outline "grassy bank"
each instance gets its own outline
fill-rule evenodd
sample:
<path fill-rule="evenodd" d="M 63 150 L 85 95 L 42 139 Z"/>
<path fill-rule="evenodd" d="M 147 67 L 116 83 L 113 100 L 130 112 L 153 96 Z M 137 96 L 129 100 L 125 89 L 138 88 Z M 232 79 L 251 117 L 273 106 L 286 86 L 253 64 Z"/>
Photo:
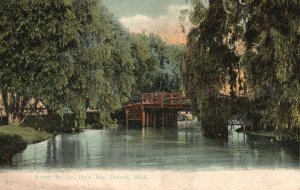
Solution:
<path fill-rule="evenodd" d="M 52 137 L 53 135 L 44 131 L 35 130 L 35 129 L 29 127 L 21 126 L 23 127 L 11 126 L 1 126 L 0 129 L 0 164 L 11 165 L 13 155 L 18 152 L 25 149 L 29 143 L 30 144 L 31 144 L 43 141 Z"/>
<path fill-rule="evenodd" d="M 0 164 L 11 165 L 11 160 L 13 155 L 21 150 L 25 149 L 27 145 L 43 141 L 50 138 L 55 135 L 61 133 L 72 133 L 77 132 L 82 130 L 82 128 L 75 128 L 75 114 L 65 114 L 63 118 L 56 114 L 52 114 L 50 115 L 28 116 L 23 123 L 19 126 L 0 126 Z M 96 129 L 100 129 L 103 127 L 99 123 L 98 118 L 100 117 L 98 113 L 87 113 L 86 126 L 90 128 Z"/>
<path fill-rule="evenodd" d="M 15 126 L 2 126 L 4 127 L 0 127 L 0 138 L 6 136 L 11 137 L 15 137 L 19 138 L 28 144 L 31 144 L 43 141 L 52 137 L 52 134 L 48 133 L 44 131 L 39 131 L 29 127 L 19 126 L 21 127 Z"/>

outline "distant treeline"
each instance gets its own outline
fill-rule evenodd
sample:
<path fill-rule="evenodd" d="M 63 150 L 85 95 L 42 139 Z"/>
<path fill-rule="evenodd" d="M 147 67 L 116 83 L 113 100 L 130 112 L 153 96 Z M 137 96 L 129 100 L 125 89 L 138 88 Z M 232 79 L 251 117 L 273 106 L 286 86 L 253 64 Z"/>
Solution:
<path fill-rule="evenodd" d="M 24 121 L 26 107 L 29 99 L 34 98 L 42 102 L 50 110 L 63 116 L 66 109 L 71 109 L 76 116 L 79 126 L 83 126 L 85 122 L 87 109 L 100 110 L 99 122 L 105 126 L 113 122 L 110 116 L 129 100 L 132 95 L 141 91 L 145 92 L 156 91 L 177 91 L 182 88 L 182 77 L 181 73 L 185 51 L 185 46 L 178 45 L 168 45 L 159 37 L 155 35 L 137 34 L 130 34 L 107 10 L 98 0 L 8 0 L 0 2 L 0 66 L 0 90 L 9 124 L 18 124 Z"/>

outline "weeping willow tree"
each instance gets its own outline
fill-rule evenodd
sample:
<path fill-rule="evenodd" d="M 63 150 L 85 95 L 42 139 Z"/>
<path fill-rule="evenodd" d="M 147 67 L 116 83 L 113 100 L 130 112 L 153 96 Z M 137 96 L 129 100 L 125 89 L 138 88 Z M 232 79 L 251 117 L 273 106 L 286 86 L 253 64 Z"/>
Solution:
<path fill-rule="evenodd" d="M 200 1 L 194 1 L 194 7 L 191 18 L 196 27 L 190 32 L 189 36 L 186 71 L 188 89 L 195 94 L 194 98 L 195 108 L 198 112 L 204 128 L 210 132 L 214 130 L 214 126 L 225 124 L 228 118 L 235 113 L 232 108 L 241 107 L 239 114 L 247 115 L 257 130 L 263 130 L 276 131 L 279 138 L 290 139 L 299 138 L 299 67 L 299 20 L 300 6 L 299 1 L 249 0 L 237 0 L 233 1 L 221 0 L 210 0 L 206 8 Z M 237 101 L 234 90 L 237 83 L 236 77 L 238 69 L 242 69 L 245 73 L 244 77 L 249 88 L 249 93 L 245 102 Z M 219 92 L 225 82 L 229 80 L 231 94 L 229 103 L 220 101 L 216 105 L 211 99 L 211 92 Z M 239 46 L 247 49 L 241 54 L 237 53 Z M 226 110 L 229 104 L 230 109 Z"/>
<path fill-rule="evenodd" d="M 150 48 L 159 64 L 159 66 L 155 73 L 154 84 L 151 91 L 168 92 L 177 92 L 183 90 L 183 83 L 182 72 L 184 61 L 184 55 L 187 48 L 183 45 L 174 45 L 168 44 L 162 40 L 159 36 L 152 34 L 149 36 L 150 44 Z"/>
<path fill-rule="evenodd" d="M 153 34 L 148 35 L 144 34 L 135 34 L 131 36 L 131 48 L 132 56 L 135 61 L 135 71 L 134 71 L 137 82 L 134 89 L 135 93 L 142 92 L 160 92 L 164 91 L 167 92 L 178 91 L 182 89 L 182 69 L 184 61 L 185 46 L 181 45 L 172 45 L 168 44 L 164 41 L 158 36 Z"/>
<path fill-rule="evenodd" d="M 134 67 L 130 49 L 129 33 L 123 29 L 119 22 L 107 11 L 105 7 L 97 1 L 85 0 L 76 0 L 74 3 L 77 20 L 80 22 L 82 30 L 79 31 L 80 38 L 78 47 L 72 51 L 75 61 L 75 68 L 74 73 L 71 78 L 71 81 L 67 87 L 66 92 L 67 106 L 73 110 L 76 116 L 79 126 L 84 126 L 85 122 L 87 109 L 93 109 L 100 111 L 100 121 L 102 125 L 107 126 L 114 123 L 109 115 L 121 108 L 124 103 L 127 102 L 130 96 L 135 79 L 133 71 Z"/>
<path fill-rule="evenodd" d="M 247 49 L 242 61 L 246 71 L 252 92 L 250 97 L 257 102 L 256 119 L 257 123 L 262 129 L 273 130 L 277 131 L 278 138 L 291 139 L 299 138 L 300 120 L 300 41 L 300 1 L 290 0 L 275 1 L 269 0 L 265 1 L 251 0 L 245 4 L 248 11 L 246 26 L 245 40 Z"/>
<path fill-rule="evenodd" d="M 22 122 L 25 116 L 24 112 L 29 98 L 34 97 L 41 99 L 50 107 L 55 110 L 61 110 L 62 106 L 61 96 L 63 96 L 64 88 L 68 83 L 71 76 L 74 70 L 73 67 L 74 62 L 70 49 L 76 46 L 78 36 L 77 31 L 78 27 L 72 3 L 71 1 L 51 1 L 37 0 L 29 1 L 10 0 L 6 1 L 1 1 L 0 6 L 1 13 L 0 18 L 0 88 L 2 95 L 5 109 L 9 124 L 18 124 Z"/>
<path fill-rule="evenodd" d="M 135 91 L 138 92 L 144 92 L 151 91 L 150 88 L 153 84 L 155 79 L 155 73 L 159 68 L 160 67 L 159 60 L 157 60 L 154 54 L 151 50 L 149 37 L 145 34 L 137 34 L 131 36 L 131 49 L 132 57 L 134 58 L 135 62 L 135 74 L 137 81 L 136 85 L 135 86 Z"/>
<path fill-rule="evenodd" d="M 0 3 L 1 16 L 0 33 L 0 88 L 3 98 L 5 108 L 10 124 L 20 124 L 24 119 L 24 114 L 29 98 L 35 98 L 40 100 L 50 109 L 63 116 L 67 107 L 76 115 L 77 126 L 84 126 L 87 108 L 100 110 L 100 120 L 103 125 L 110 123 L 110 113 L 120 108 L 129 98 L 135 79 L 133 72 L 134 66 L 130 51 L 129 34 L 123 29 L 115 18 L 109 14 L 99 1 L 93 0 L 40 0 L 24 1 L 8 0 Z"/>
<path fill-rule="evenodd" d="M 194 10 L 191 16 L 191 20 L 197 26 L 189 32 L 188 39 L 185 70 L 186 85 L 187 90 L 193 94 L 194 108 L 204 129 L 205 135 L 213 138 L 220 137 L 227 137 L 227 127 L 228 121 L 231 115 L 232 101 L 233 103 L 236 96 L 235 88 L 237 76 L 237 72 L 239 68 L 239 57 L 236 53 L 234 44 L 237 37 L 232 35 L 232 31 L 228 27 L 228 20 L 230 19 L 224 9 L 222 0 L 210 0 L 208 8 L 198 1 L 194 1 Z M 220 95 L 220 92 L 229 81 L 230 88 L 230 97 L 225 97 Z"/>

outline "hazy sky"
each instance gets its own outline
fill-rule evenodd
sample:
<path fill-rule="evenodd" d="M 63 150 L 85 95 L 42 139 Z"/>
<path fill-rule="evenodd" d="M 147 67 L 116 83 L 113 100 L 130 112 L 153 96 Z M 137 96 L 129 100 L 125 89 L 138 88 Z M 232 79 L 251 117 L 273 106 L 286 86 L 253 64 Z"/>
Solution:
<path fill-rule="evenodd" d="M 124 26 L 128 28 L 130 32 L 137 33 L 145 32 L 148 33 L 155 33 L 160 35 L 164 39 L 173 44 L 180 43 L 185 43 L 187 34 L 183 34 L 180 27 L 179 21 L 180 11 L 184 9 L 189 9 L 189 5 L 187 4 L 186 0 L 102 0 L 103 4 L 117 17 Z M 186 21 L 186 25 L 188 28 L 189 23 Z"/>

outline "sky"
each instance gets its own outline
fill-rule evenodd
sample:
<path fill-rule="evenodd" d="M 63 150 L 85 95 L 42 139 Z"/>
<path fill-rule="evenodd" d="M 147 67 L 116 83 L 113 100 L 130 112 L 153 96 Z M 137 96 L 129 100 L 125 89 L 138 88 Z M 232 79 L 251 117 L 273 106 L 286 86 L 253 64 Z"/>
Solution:
<path fill-rule="evenodd" d="M 181 44 L 186 42 L 186 33 L 183 33 L 179 23 L 180 11 L 188 9 L 191 7 L 187 4 L 187 0 L 102 0 L 102 2 L 119 20 L 131 33 L 140 33 L 145 32 L 146 34 L 153 33 L 160 35 L 166 41 L 171 44 Z M 187 18 L 185 24 L 185 28 L 189 28 L 191 26 Z"/>

